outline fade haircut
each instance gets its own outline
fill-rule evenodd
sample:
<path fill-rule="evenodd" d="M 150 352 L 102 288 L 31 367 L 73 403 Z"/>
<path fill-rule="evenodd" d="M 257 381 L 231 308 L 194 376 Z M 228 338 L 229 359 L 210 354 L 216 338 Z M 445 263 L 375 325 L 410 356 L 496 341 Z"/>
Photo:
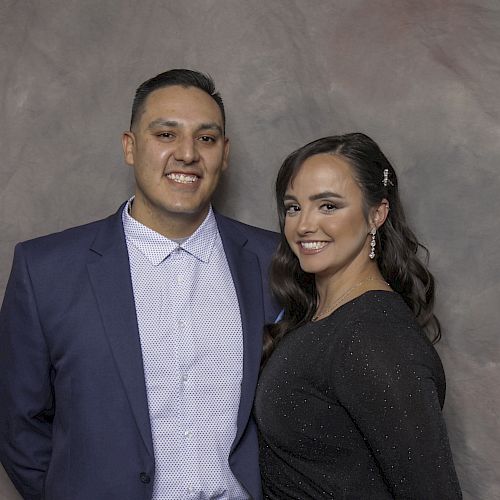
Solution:
<path fill-rule="evenodd" d="M 186 69 L 173 69 L 162 73 L 146 81 L 139 86 L 136 91 L 133 103 L 130 124 L 130 130 L 135 125 L 143 111 L 145 102 L 150 93 L 161 88 L 178 85 L 187 88 L 192 87 L 200 89 L 209 95 L 216 103 L 221 111 L 223 131 L 225 134 L 225 112 L 223 102 L 220 93 L 216 90 L 214 82 L 210 76 L 197 71 Z"/>

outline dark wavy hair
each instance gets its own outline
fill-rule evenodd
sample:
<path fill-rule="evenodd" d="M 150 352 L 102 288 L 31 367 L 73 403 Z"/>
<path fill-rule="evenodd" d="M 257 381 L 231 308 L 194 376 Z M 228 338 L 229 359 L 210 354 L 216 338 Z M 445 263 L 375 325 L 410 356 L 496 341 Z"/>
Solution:
<path fill-rule="evenodd" d="M 363 209 L 367 218 L 371 208 L 379 205 L 384 198 L 388 200 L 390 209 L 384 224 L 377 230 L 377 263 L 382 275 L 392 288 L 401 295 L 433 343 L 437 342 L 441 336 L 440 324 L 433 312 L 435 291 L 434 278 L 427 268 L 429 252 L 419 241 L 408 226 L 399 196 L 397 176 L 391 164 L 375 142 L 364 133 L 352 133 L 343 135 L 326 137 L 309 143 L 290 154 L 281 165 L 276 182 L 276 197 L 281 235 L 281 240 L 272 261 L 270 272 L 271 289 L 285 310 L 282 320 L 265 326 L 263 360 L 263 365 L 279 341 L 286 333 L 311 320 L 316 310 L 318 299 L 314 276 L 302 270 L 297 258 L 291 250 L 284 235 L 285 214 L 284 195 L 303 163 L 312 156 L 325 153 L 339 156 L 348 162 L 352 168 L 354 176 L 363 194 Z M 384 187 L 384 172 L 387 168 L 389 183 Z M 423 254 L 422 260 L 418 254 Z"/>
<path fill-rule="evenodd" d="M 137 88 L 132 107 L 130 126 L 130 130 L 132 130 L 143 110 L 145 102 L 150 93 L 158 89 L 173 86 L 181 86 L 186 88 L 193 87 L 200 89 L 209 95 L 215 102 L 218 106 L 221 112 L 223 125 L 223 129 L 225 132 L 225 123 L 226 119 L 224 106 L 221 95 L 216 89 L 213 79 L 208 75 L 197 71 L 186 69 L 172 69 L 155 76 L 144 82 Z"/>

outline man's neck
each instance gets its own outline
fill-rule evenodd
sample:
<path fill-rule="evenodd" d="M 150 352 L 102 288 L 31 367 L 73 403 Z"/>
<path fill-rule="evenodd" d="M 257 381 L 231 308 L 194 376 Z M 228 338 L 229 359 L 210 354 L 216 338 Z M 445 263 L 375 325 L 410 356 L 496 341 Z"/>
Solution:
<path fill-rule="evenodd" d="M 187 239 L 198 229 L 205 219 L 209 211 L 209 206 L 202 212 L 195 214 L 170 214 L 163 217 L 157 215 L 151 211 L 138 209 L 137 205 L 132 202 L 129 213 L 134 219 L 156 232 L 169 239 L 174 241 Z"/>

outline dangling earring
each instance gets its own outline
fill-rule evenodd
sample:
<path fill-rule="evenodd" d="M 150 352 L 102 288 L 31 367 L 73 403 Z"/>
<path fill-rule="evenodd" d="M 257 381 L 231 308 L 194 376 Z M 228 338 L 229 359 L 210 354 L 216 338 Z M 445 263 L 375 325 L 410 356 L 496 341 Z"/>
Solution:
<path fill-rule="evenodd" d="M 371 243 L 370 241 L 371 250 L 369 256 L 369 258 L 373 260 L 375 257 L 376 236 L 376 228 L 372 228 L 371 232 L 370 230 L 371 238 Z"/>

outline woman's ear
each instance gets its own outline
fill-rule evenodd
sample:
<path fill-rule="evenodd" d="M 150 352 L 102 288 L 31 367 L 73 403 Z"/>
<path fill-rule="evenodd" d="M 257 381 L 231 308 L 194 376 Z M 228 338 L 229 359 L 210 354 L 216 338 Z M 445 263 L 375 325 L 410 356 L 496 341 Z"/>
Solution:
<path fill-rule="evenodd" d="M 388 215 L 389 211 L 389 204 L 388 200 L 384 198 L 378 206 L 372 208 L 370 212 L 370 222 L 371 226 L 377 229 L 381 227 L 384 223 Z"/>

